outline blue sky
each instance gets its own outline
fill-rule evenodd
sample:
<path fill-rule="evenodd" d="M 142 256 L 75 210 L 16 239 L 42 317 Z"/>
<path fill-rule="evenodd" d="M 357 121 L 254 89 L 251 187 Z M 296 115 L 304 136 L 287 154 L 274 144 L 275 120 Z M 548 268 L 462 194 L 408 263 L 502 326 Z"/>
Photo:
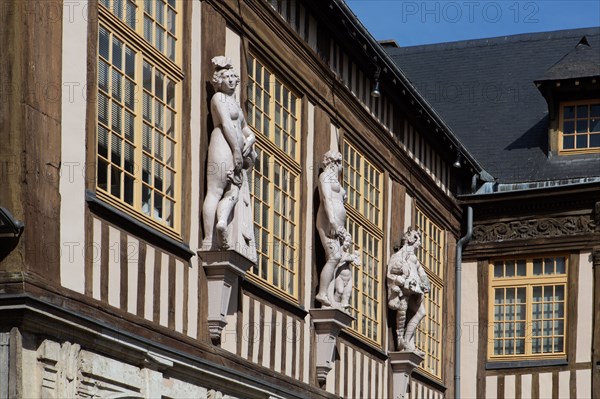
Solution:
<path fill-rule="evenodd" d="M 480 0 L 430 1 L 380 0 L 346 0 L 348 5 L 377 40 L 394 39 L 402 46 L 406 46 L 509 35 L 515 34 L 587 27 L 600 26 L 600 0 L 590 0 L 492 1 Z"/>

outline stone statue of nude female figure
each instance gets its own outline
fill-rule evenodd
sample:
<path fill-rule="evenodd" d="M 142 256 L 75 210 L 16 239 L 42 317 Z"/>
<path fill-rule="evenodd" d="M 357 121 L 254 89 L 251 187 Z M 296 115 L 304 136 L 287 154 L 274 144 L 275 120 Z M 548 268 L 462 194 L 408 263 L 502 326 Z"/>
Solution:
<path fill-rule="evenodd" d="M 212 58 L 215 70 L 212 80 L 216 92 L 212 97 L 210 105 L 214 128 L 211 134 L 208 150 L 207 169 L 207 193 L 203 206 L 204 238 L 203 247 L 210 249 L 226 249 L 231 245 L 228 233 L 228 226 L 232 218 L 239 219 L 242 215 L 232 215 L 241 194 L 243 200 L 249 204 L 248 183 L 247 174 L 253 166 L 256 156 L 253 146 L 256 140 L 254 135 L 246 123 L 243 112 L 235 98 L 235 90 L 240 81 L 239 76 L 235 73 L 230 59 L 222 56 Z M 243 233 L 246 240 L 253 241 L 252 223 L 250 222 Z M 233 221 L 241 224 L 240 220 Z"/>

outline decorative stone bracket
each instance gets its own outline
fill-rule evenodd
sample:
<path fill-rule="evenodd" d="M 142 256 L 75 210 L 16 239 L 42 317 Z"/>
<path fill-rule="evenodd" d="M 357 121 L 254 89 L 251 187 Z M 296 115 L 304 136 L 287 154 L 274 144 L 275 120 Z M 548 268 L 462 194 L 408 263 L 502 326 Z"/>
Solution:
<path fill-rule="evenodd" d="M 404 399 L 408 398 L 407 392 L 410 375 L 415 368 L 425 359 L 423 357 L 412 351 L 402 351 L 400 352 L 389 352 L 389 356 L 393 377 L 393 399 Z"/>
<path fill-rule="evenodd" d="M 342 328 L 349 327 L 354 319 L 351 315 L 337 308 L 323 308 L 319 309 L 311 309 L 310 313 L 314 325 L 316 338 L 316 350 L 317 358 L 316 364 L 318 381 L 321 385 L 325 383 L 327 375 L 332 368 L 335 360 L 336 339 Z"/>
<path fill-rule="evenodd" d="M 254 263 L 234 250 L 215 250 L 213 251 L 199 251 L 198 254 L 204 268 L 208 282 L 208 320 L 209 330 L 211 338 L 216 344 L 220 343 L 222 331 L 227 324 L 226 318 L 232 295 L 231 294 L 238 291 L 239 277 L 245 276 L 246 272 Z"/>

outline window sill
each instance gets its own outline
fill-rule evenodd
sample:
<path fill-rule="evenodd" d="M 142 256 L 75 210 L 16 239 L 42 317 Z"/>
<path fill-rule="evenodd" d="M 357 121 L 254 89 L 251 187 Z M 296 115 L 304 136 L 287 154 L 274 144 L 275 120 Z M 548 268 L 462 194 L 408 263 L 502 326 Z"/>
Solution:
<path fill-rule="evenodd" d="M 518 361 L 490 361 L 486 362 L 486 370 L 494 370 L 514 368 L 542 367 L 549 366 L 561 366 L 568 365 L 568 361 L 567 358 L 563 358 L 559 359 L 526 360 Z"/>
<path fill-rule="evenodd" d="M 242 282 L 242 289 L 257 296 L 258 297 L 266 300 L 270 303 L 291 313 L 299 318 L 304 319 L 308 315 L 308 311 L 301 306 L 270 291 L 261 285 L 249 278 L 244 278 Z"/>
<path fill-rule="evenodd" d="M 188 259 L 195 255 L 186 243 L 176 240 L 161 232 L 143 223 L 119 209 L 105 202 L 96 196 L 94 192 L 86 190 L 85 195 L 86 201 L 89 207 L 92 212 L 113 222 L 118 226 L 137 236 L 146 240 L 150 243 L 184 258 Z"/>

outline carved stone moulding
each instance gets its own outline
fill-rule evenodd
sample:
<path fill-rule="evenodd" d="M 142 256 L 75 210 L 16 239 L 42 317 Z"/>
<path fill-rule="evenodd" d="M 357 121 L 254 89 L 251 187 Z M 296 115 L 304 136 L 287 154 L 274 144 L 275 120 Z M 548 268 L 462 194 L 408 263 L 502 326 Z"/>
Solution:
<path fill-rule="evenodd" d="M 389 352 L 389 358 L 392 371 L 393 391 L 393 399 L 404 399 L 408 398 L 408 386 L 411 374 L 414 369 L 417 368 L 424 359 L 424 357 L 412 351 L 402 351 L 400 352 Z"/>
<path fill-rule="evenodd" d="M 220 343 L 222 331 L 228 323 L 226 318 L 232 297 L 232 293 L 237 292 L 239 285 L 239 281 L 254 264 L 253 262 L 236 251 L 230 250 L 214 250 L 212 251 L 199 251 L 198 254 L 207 277 L 208 283 L 208 322 L 211 338 L 216 344 Z"/>
<path fill-rule="evenodd" d="M 311 309 L 310 314 L 314 325 L 316 340 L 316 346 L 317 360 L 316 364 L 317 378 L 320 384 L 324 384 L 327 376 L 333 367 L 335 357 L 336 341 L 340 331 L 345 327 L 349 327 L 354 319 L 351 315 L 337 308 L 321 308 L 319 309 Z"/>
<path fill-rule="evenodd" d="M 550 218 L 526 220 L 476 225 L 473 231 L 473 242 L 485 242 L 504 241 L 522 239 L 530 239 L 552 237 L 557 237 L 569 235 L 592 233 L 598 227 L 594 221 L 588 216 L 571 216 L 556 218 Z"/>

